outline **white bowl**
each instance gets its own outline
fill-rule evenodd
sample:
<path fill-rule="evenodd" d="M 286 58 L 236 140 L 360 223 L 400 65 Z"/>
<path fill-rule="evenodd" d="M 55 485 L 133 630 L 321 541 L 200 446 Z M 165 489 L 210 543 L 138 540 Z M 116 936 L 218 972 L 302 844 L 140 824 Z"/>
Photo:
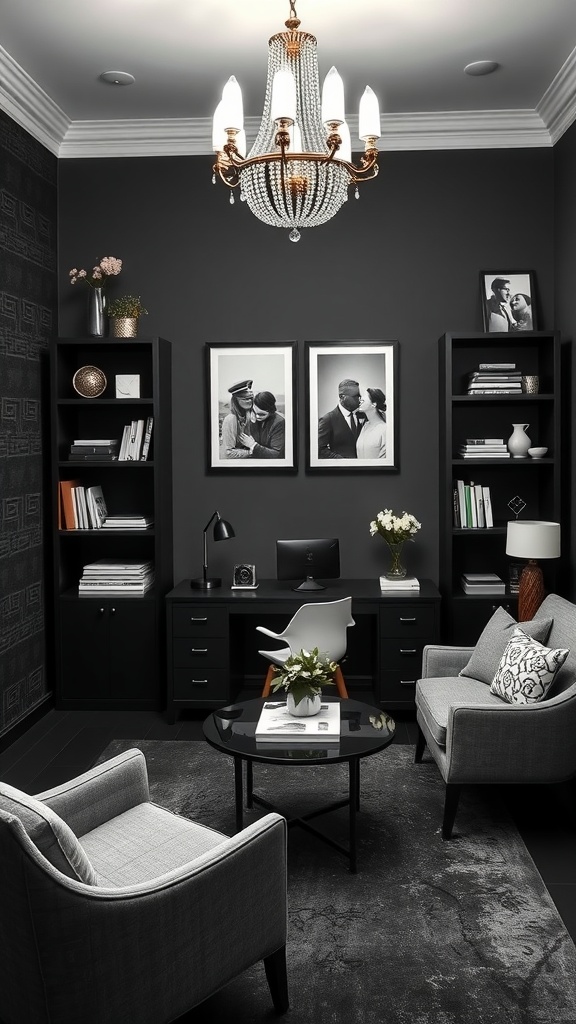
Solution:
<path fill-rule="evenodd" d="M 547 454 L 548 448 L 546 447 L 532 447 L 528 449 L 528 453 L 531 457 L 535 459 L 542 458 Z"/>

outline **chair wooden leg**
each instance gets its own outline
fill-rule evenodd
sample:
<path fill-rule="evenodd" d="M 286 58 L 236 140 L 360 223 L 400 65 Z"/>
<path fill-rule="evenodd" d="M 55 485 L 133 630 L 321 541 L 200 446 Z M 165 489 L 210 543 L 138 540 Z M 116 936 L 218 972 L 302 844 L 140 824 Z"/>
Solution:
<path fill-rule="evenodd" d="M 334 674 L 334 680 L 338 694 L 341 698 L 346 699 L 348 698 L 348 693 L 343 676 L 340 666 L 338 666 Z"/>
<path fill-rule="evenodd" d="M 289 1008 L 289 1000 L 287 979 L 286 956 L 286 948 L 284 945 L 274 953 L 264 959 L 264 963 L 266 975 L 274 1007 L 277 1014 L 285 1014 Z"/>
<path fill-rule="evenodd" d="M 453 826 L 457 810 L 461 787 L 459 784 L 446 784 L 446 789 L 442 833 L 443 840 L 447 840 L 451 838 Z"/>
<path fill-rule="evenodd" d="M 269 664 L 268 670 L 264 685 L 261 696 L 265 698 L 269 696 L 271 688 L 271 682 L 273 681 L 275 673 L 275 668 L 274 664 Z"/>
<path fill-rule="evenodd" d="M 416 744 L 414 758 L 414 763 L 421 763 L 426 743 L 425 737 L 419 725 L 418 726 L 418 731 Z"/>

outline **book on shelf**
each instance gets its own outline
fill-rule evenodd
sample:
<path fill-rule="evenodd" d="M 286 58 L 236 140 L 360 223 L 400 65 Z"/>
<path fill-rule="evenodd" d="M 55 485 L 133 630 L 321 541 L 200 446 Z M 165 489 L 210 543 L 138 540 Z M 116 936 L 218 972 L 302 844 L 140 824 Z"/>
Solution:
<path fill-rule="evenodd" d="M 73 489 L 79 485 L 79 480 L 61 480 L 59 484 L 60 497 L 62 508 L 61 520 L 62 528 L 66 530 L 71 530 L 76 528 L 75 521 L 73 493 Z"/>
<path fill-rule="evenodd" d="M 516 364 L 512 362 L 486 362 L 484 363 L 479 363 L 478 367 L 480 371 L 499 369 L 504 370 L 516 370 Z"/>
<path fill-rule="evenodd" d="M 155 523 L 153 517 L 125 515 L 127 516 L 107 516 L 102 525 L 102 529 L 147 529 Z"/>
<path fill-rule="evenodd" d="M 83 566 L 83 573 L 122 575 L 141 575 L 153 571 L 154 566 L 152 560 L 147 560 L 143 562 L 137 562 L 133 561 L 127 562 L 120 559 L 112 558 L 102 558 L 94 561 Z"/>
<path fill-rule="evenodd" d="M 140 458 L 141 461 L 147 461 L 150 448 L 153 424 L 153 417 L 148 415 L 146 422 L 144 433 Z"/>
<path fill-rule="evenodd" d="M 489 573 L 484 574 L 478 573 L 463 573 L 461 579 L 462 588 L 467 595 L 483 595 L 504 594 L 506 589 L 504 581 L 497 574 Z"/>
<path fill-rule="evenodd" d="M 316 743 L 334 743 L 340 740 L 340 701 L 322 702 L 320 712 L 316 715 L 303 718 L 297 718 L 288 712 L 286 702 L 271 700 L 264 703 L 255 731 L 255 737 L 257 742 L 278 744 L 285 739 L 291 742 Z"/>
<path fill-rule="evenodd" d="M 458 458 L 473 460 L 471 459 L 482 459 L 487 460 L 492 459 L 509 458 L 510 454 L 508 451 L 504 452 L 496 451 L 492 452 L 486 451 L 478 450 L 474 452 L 464 451 L 460 451 L 456 454 Z"/>
<path fill-rule="evenodd" d="M 130 432 L 131 426 L 130 424 L 126 424 L 123 429 L 118 459 L 120 461 L 126 461 L 127 451 L 128 446 L 130 438 Z"/>
<path fill-rule="evenodd" d="M 490 489 L 487 485 L 482 487 L 484 506 L 484 511 L 486 528 L 494 528 L 493 518 Z"/>
<path fill-rule="evenodd" d="M 476 483 L 474 486 L 475 495 L 474 495 L 477 513 L 477 524 L 478 528 L 485 528 L 485 523 L 484 502 L 482 485 Z"/>
<path fill-rule="evenodd" d="M 105 445 L 71 444 L 70 449 L 70 454 L 87 455 L 108 455 L 117 454 L 118 450 L 118 442 L 114 442 L 113 444 Z"/>
<path fill-rule="evenodd" d="M 87 512 L 85 502 L 85 490 L 83 485 L 78 485 L 72 488 L 72 494 L 74 509 L 75 529 L 88 529 Z"/>
<path fill-rule="evenodd" d="M 505 439 L 499 438 L 466 438 L 463 443 L 467 446 L 478 446 L 495 445 L 500 446 L 506 444 Z"/>
<path fill-rule="evenodd" d="M 453 502 L 454 510 L 453 519 L 455 528 L 493 528 L 492 510 L 489 487 L 479 485 L 472 481 L 454 480 L 453 485 Z"/>
<path fill-rule="evenodd" d="M 403 591 L 419 591 L 420 587 L 420 581 L 415 577 L 411 576 L 407 576 L 402 579 L 396 580 L 390 580 L 384 575 L 379 578 L 381 590 L 386 591 L 398 592 Z"/>
<path fill-rule="evenodd" d="M 85 439 L 81 438 L 72 440 L 72 445 L 77 446 L 77 445 L 88 446 L 103 446 L 118 445 L 118 438 L 96 439 Z"/>
<path fill-rule="evenodd" d="M 487 388 L 481 387 L 483 388 L 476 388 L 468 389 L 467 394 L 470 395 L 498 395 L 517 394 L 521 394 L 521 388 L 501 388 L 499 389 Z"/>
<path fill-rule="evenodd" d="M 97 530 L 101 528 L 107 516 L 107 508 L 101 485 L 92 485 L 86 489 L 86 495 L 88 510 L 92 528 Z"/>

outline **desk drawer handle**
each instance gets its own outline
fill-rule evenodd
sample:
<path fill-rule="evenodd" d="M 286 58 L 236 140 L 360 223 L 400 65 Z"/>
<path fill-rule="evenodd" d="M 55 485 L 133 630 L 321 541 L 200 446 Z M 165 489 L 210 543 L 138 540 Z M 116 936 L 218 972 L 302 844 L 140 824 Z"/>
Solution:
<path fill-rule="evenodd" d="M 400 617 L 399 621 L 403 623 L 412 623 L 417 621 L 417 617 Z"/>
<path fill-rule="evenodd" d="M 401 680 L 399 681 L 401 686 L 415 686 L 417 680 L 413 679 L 411 680 Z"/>
<path fill-rule="evenodd" d="M 190 620 L 192 622 L 206 622 L 208 621 L 208 617 L 192 617 L 191 615 Z"/>
<path fill-rule="evenodd" d="M 413 655 L 417 653 L 416 649 L 400 649 L 400 654 L 405 655 Z"/>
<path fill-rule="evenodd" d="M 201 686 L 205 686 L 209 683 L 207 679 L 192 679 L 191 682 L 192 685 Z"/>
<path fill-rule="evenodd" d="M 208 652 L 208 648 L 200 649 L 191 648 L 191 653 L 194 654 L 198 654 L 202 653 L 203 654 Z"/>

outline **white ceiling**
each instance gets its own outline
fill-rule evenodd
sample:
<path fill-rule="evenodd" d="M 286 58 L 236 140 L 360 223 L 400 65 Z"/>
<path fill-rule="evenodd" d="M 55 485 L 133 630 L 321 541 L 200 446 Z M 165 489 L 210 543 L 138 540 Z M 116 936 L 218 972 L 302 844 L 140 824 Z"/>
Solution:
<path fill-rule="evenodd" d="M 67 0 L 0 0 L 0 107 L 60 157 L 210 153 L 211 147 L 211 116 L 229 74 L 235 74 L 242 87 L 249 142 L 261 115 L 266 81 L 267 40 L 282 29 L 290 13 L 289 0 L 103 0 L 90 3 Z M 301 29 L 317 36 L 321 80 L 334 63 L 345 82 L 347 111 L 353 134 L 359 99 L 366 84 L 371 85 L 380 99 L 383 133 L 380 149 L 468 148 L 552 145 L 576 118 L 576 0 L 385 0 L 296 0 Z M 464 66 L 476 60 L 495 60 L 501 67 L 492 75 L 477 78 L 464 74 Z M 109 70 L 130 72 L 136 81 L 128 87 L 102 84 L 98 75 Z"/>

